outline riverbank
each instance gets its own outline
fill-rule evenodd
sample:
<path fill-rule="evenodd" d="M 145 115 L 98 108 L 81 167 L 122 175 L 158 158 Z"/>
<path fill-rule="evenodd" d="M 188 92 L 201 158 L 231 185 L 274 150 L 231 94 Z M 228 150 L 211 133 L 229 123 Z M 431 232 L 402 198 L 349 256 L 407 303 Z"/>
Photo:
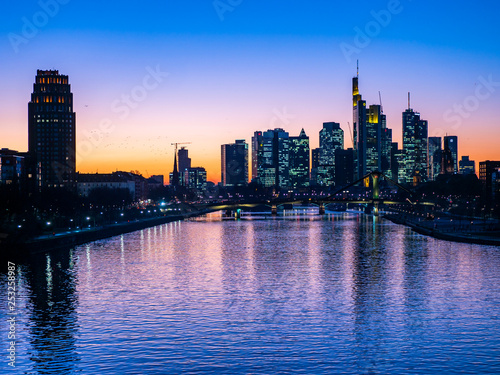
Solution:
<path fill-rule="evenodd" d="M 500 246 L 500 231 L 491 231 L 485 230 L 484 224 L 481 228 L 481 224 L 473 225 L 454 226 L 451 221 L 439 222 L 441 223 L 430 221 L 431 222 L 413 221 L 400 214 L 394 213 L 384 215 L 385 218 L 396 224 L 406 225 L 416 232 L 425 235 L 444 240 L 456 242 L 478 244 L 487 245 Z"/>
<path fill-rule="evenodd" d="M 12 255 L 14 256 L 40 253 L 68 248 L 103 239 L 147 228 L 171 222 L 183 220 L 190 217 L 201 216 L 209 211 L 196 211 L 174 215 L 168 215 L 157 217 L 113 224 L 100 227 L 71 231 L 40 236 L 22 241 L 5 244 L 1 250 L 2 255 Z"/>

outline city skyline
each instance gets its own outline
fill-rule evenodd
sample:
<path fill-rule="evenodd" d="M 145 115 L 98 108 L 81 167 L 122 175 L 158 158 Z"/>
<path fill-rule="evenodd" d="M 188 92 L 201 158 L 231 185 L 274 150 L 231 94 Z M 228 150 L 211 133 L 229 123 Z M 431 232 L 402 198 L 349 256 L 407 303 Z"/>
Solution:
<path fill-rule="evenodd" d="M 475 21 L 473 15 L 486 5 L 477 5 L 470 15 L 472 23 L 467 37 L 446 19 L 433 36 L 426 32 L 419 34 L 404 21 L 429 9 L 403 0 L 393 10 L 387 2 L 360 3 L 359 17 L 340 21 L 341 15 L 350 10 L 344 4 L 335 9 L 325 1 L 311 9 L 301 18 L 297 6 L 288 6 L 274 28 L 269 25 L 279 7 L 268 4 L 264 10 L 246 1 L 221 14 L 210 2 L 188 13 L 184 5 L 176 4 L 160 5 L 170 21 L 153 28 L 144 22 L 145 10 L 131 26 L 117 26 L 116 22 L 105 24 L 103 16 L 112 10 L 106 9 L 88 25 L 84 25 L 85 10 L 77 17 L 75 12 L 82 11 L 81 4 L 59 1 L 50 13 L 38 4 L 22 9 L 10 4 L 12 18 L 1 27 L 5 37 L 1 46 L 7 69 L 12 72 L 6 79 L 7 90 L 2 94 L 0 108 L 3 114 L 1 147 L 24 151 L 28 149 L 27 104 L 36 70 L 56 69 L 69 78 L 74 96 L 74 110 L 77 114 L 77 170 L 84 173 L 123 170 L 138 170 L 145 175 L 167 174 L 172 171 L 173 153 L 172 142 L 193 142 L 188 148 L 194 163 L 207 169 L 209 181 L 220 181 L 220 146 L 242 138 L 250 145 L 253 131 L 280 128 L 296 136 L 303 127 L 310 138 L 310 150 L 319 146 L 318 134 L 324 122 L 338 122 L 345 133 L 345 148 L 352 147 L 348 122 L 352 123 L 351 79 L 356 73 L 356 59 L 360 60 L 359 90 L 368 104 L 378 104 L 380 90 L 388 128 L 393 129 L 393 140 L 402 147 L 401 114 L 406 107 L 406 92 L 412 91 L 412 108 L 428 121 L 429 136 L 457 135 L 459 139 L 459 158 L 465 154 L 477 162 L 498 159 L 495 139 L 500 135 L 494 106 L 498 101 L 498 46 L 487 32 L 494 23 L 488 21 L 489 13 L 482 13 L 482 22 Z M 356 46 L 356 29 L 365 30 L 378 21 L 380 32 L 373 34 L 367 46 L 347 56 L 345 45 Z M 340 23 L 331 30 L 320 22 L 330 14 Z M 26 19 L 39 30 L 31 37 L 22 31 Z M 446 1 L 453 16 L 465 16 L 465 10 Z M 430 16 L 433 20 L 446 9 L 441 3 Z M 96 62 L 83 58 L 90 53 L 103 57 Z M 470 109 L 459 115 L 455 110 L 455 103 Z M 133 13 L 129 3 L 125 2 L 122 16 Z M 391 19 L 386 26 L 377 17 L 388 14 Z M 191 17 L 191 30 L 180 22 Z M 250 23 L 255 14 L 262 15 L 257 24 Z M 25 39 L 17 45 L 12 35 L 20 36 Z M 126 102 L 123 95 L 140 99 Z M 99 42 L 107 27 L 113 29 Z M 48 16 L 44 26 L 40 12 Z M 324 9 L 324 15 L 317 13 L 318 7 Z M 99 132 L 105 136 L 96 142 Z"/>

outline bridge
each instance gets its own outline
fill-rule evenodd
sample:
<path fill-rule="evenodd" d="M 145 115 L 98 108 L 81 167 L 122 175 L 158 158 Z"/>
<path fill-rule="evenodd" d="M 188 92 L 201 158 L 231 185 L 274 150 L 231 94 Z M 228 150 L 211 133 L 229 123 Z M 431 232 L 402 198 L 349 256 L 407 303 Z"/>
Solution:
<path fill-rule="evenodd" d="M 367 174 L 361 178 L 345 186 L 326 197 L 321 199 L 290 200 L 284 199 L 278 199 L 262 201 L 248 202 L 229 202 L 204 205 L 204 208 L 212 212 L 223 210 L 224 211 L 235 212 L 237 217 L 239 217 L 241 209 L 248 208 L 254 208 L 258 206 L 267 206 L 271 208 L 271 213 L 276 216 L 279 206 L 288 205 L 315 205 L 319 207 L 319 214 L 324 214 L 326 205 L 334 203 L 349 204 L 347 203 L 367 205 L 373 206 L 373 215 L 379 216 L 380 207 L 384 205 L 406 204 L 415 205 L 422 205 L 435 206 L 432 202 L 413 201 L 409 198 L 403 201 L 387 200 L 380 198 L 380 180 L 383 178 L 392 184 L 408 193 L 412 196 L 414 194 L 405 187 L 389 178 L 379 171 L 375 171 Z M 361 182 L 371 182 L 372 190 L 371 199 L 365 200 L 353 200 L 339 199 L 335 196 L 340 193 Z"/>

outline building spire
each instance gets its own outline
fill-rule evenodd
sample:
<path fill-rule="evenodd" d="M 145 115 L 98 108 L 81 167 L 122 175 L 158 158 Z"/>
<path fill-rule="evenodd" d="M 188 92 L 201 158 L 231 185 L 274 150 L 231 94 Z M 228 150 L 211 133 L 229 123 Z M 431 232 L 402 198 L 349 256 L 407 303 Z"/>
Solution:
<path fill-rule="evenodd" d="M 410 92 L 408 92 L 408 109 L 411 109 L 410 100 Z"/>
<path fill-rule="evenodd" d="M 176 152 L 174 154 L 174 164 L 172 176 L 172 180 L 171 184 L 175 186 L 178 186 L 179 182 L 179 175 L 177 165 L 177 149 Z"/>
<path fill-rule="evenodd" d="M 359 58 L 357 61 L 357 77 L 359 77 Z"/>

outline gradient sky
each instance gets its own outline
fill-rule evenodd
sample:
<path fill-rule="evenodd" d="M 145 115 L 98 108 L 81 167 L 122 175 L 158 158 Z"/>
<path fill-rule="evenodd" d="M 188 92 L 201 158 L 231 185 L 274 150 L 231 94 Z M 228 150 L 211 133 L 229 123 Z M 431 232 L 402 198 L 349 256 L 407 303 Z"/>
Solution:
<path fill-rule="evenodd" d="M 378 104 L 381 91 L 384 110 L 395 141 L 401 145 L 402 112 L 407 108 L 407 91 L 412 92 L 412 108 L 429 121 L 429 135 L 458 135 L 460 155 L 469 155 L 473 160 L 500 159 L 500 131 L 498 111 L 500 107 L 500 38 L 498 28 L 500 5 L 497 1 L 466 2 L 462 1 L 308 1 L 204 0 L 122 1 L 118 3 L 88 0 L 9 1 L 2 5 L 0 50 L 3 89 L 0 94 L 0 147 L 27 151 L 27 107 L 37 69 L 56 69 L 69 76 L 77 115 L 77 169 L 81 172 L 108 172 L 116 170 L 139 170 L 143 175 L 168 174 L 172 169 L 174 149 L 171 142 L 187 142 L 193 166 L 205 166 L 212 181 L 220 182 L 220 145 L 239 139 L 250 141 L 253 131 L 281 127 L 296 136 L 302 127 L 310 137 L 312 148 L 319 146 L 318 133 L 325 121 L 339 122 L 344 130 L 346 147 L 352 147 L 348 124 L 352 119 L 351 79 L 356 73 L 356 59 L 360 60 L 360 90 L 367 104 Z M 122 97 L 132 94 L 138 99 L 125 114 Z M 163 71 L 158 83 L 147 78 L 150 69 Z M 347 44 L 357 49 L 347 59 L 341 48 Z M 394 10 L 390 17 L 377 22 L 374 14 L 387 14 L 388 9 Z M 356 39 L 358 30 L 369 30 L 368 40 Z M 456 105 L 465 106 L 460 115 L 456 112 Z M 141 88 L 145 79 L 148 90 Z"/>

